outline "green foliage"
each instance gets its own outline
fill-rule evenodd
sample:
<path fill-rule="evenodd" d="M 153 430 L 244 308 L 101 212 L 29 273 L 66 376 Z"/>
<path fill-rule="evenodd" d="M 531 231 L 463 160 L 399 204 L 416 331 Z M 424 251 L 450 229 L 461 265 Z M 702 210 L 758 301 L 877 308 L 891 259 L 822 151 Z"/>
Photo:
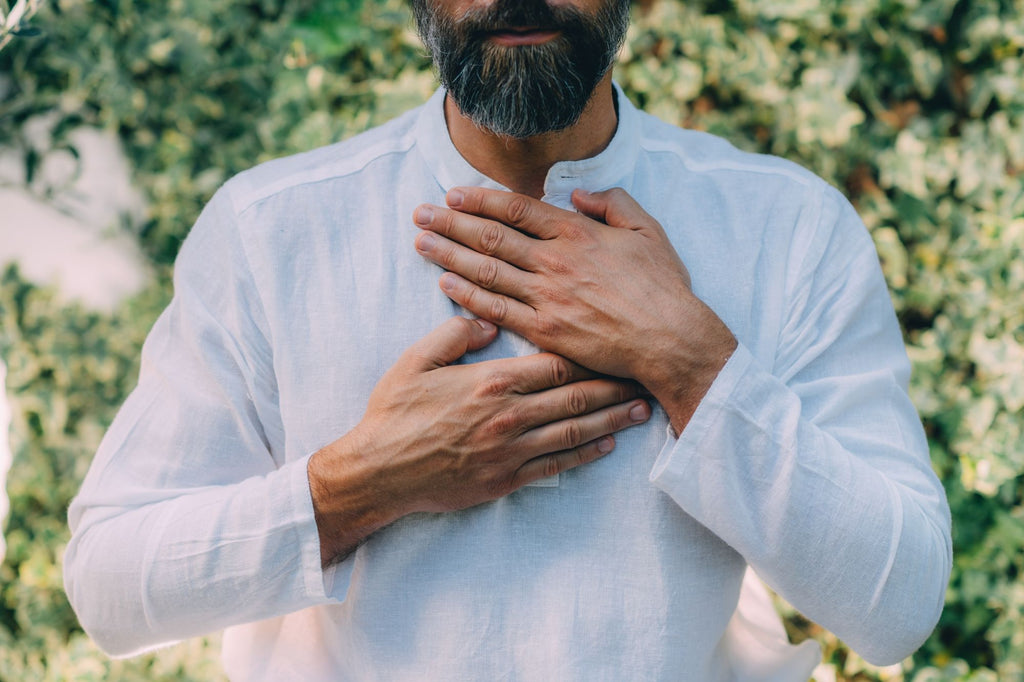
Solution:
<path fill-rule="evenodd" d="M 35 13 L 41 0 L 16 0 L 12 3 L 8 0 L 0 0 L 0 50 L 16 37 L 21 38 L 38 37 L 41 33 L 38 28 L 29 25 L 28 21 Z"/>
<path fill-rule="evenodd" d="M 0 352 L 8 366 L 7 387 L 13 397 L 11 444 L 16 460 L 7 482 L 12 511 L 6 528 L 7 554 L 0 568 L 0 680 L 20 681 L 98 680 L 210 680 L 219 678 L 216 648 L 202 639 L 149 656 L 127 661 L 107 661 L 81 631 L 63 592 L 60 559 L 68 539 L 66 508 L 81 481 L 102 434 L 136 378 L 139 349 L 146 330 L 167 301 L 166 287 L 156 287 L 126 304 L 114 315 L 103 315 L 59 302 L 52 292 L 27 284 L 12 267 L 0 276 Z"/>
<path fill-rule="evenodd" d="M 850 195 L 875 238 L 915 368 L 911 392 L 926 424 L 935 467 L 946 486 L 954 516 L 955 567 L 942 622 L 923 650 L 902 665 L 877 670 L 862 661 L 829 635 L 794 614 L 788 620 L 794 636 L 819 638 L 837 679 L 956 682 L 1024 679 L 1024 307 L 1019 302 L 1024 280 L 1024 6 L 1022 0 L 653 0 L 640 3 L 616 77 L 635 101 L 664 120 L 721 134 L 743 148 L 790 157 L 824 176 Z M 434 86 L 428 62 L 412 33 L 403 1 L 170 0 L 166 2 L 51 0 L 35 19 L 44 36 L 11 42 L 0 56 L 0 141 L 23 152 L 27 176 L 75 125 L 101 126 L 120 135 L 149 206 L 137 237 L 164 274 L 200 208 L 225 178 L 260 161 L 335 141 L 378 123 L 422 101 Z M 0 352 L 8 364 L 15 422 L 8 557 L 0 569 L 0 680 L 87 679 L 216 679 L 215 643 L 197 641 L 129 662 L 110 662 L 98 654 L 79 629 L 60 590 L 59 561 L 66 536 L 64 513 L 103 431 L 134 379 L 139 343 L 167 296 L 167 279 L 110 316 L 67 306 L 8 271 L 0 284 Z M 24 132 L 41 116 L 57 117 L 52 137 L 43 143 Z"/>
<path fill-rule="evenodd" d="M 409 82 L 408 71 L 424 72 L 427 59 L 409 31 L 398 2 L 375 4 L 373 13 L 360 14 L 363 2 L 320 2 L 171 0 L 166 3 L 116 1 L 50 0 L 38 18 L 47 31 L 41 39 L 13 44 L 0 55 L 0 73 L 9 75 L 11 91 L 0 102 L 0 138 L 24 150 L 28 176 L 48 149 L 40 149 L 26 134 L 28 123 L 44 114 L 58 117 L 51 145 L 58 146 L 73 126 L 88 125 L 116 131 L 126 146 L 138 183 L 148 196 L 149 214 L 138 236 L 156 263 L 169 266 L 194 218 L 216 188 L 231 175 L 266 160 L 340 139 L 384 120 L 429 92 L 429 74 L 416 83 Z M 382 82 L 391 93 L 375 91 Z"/>

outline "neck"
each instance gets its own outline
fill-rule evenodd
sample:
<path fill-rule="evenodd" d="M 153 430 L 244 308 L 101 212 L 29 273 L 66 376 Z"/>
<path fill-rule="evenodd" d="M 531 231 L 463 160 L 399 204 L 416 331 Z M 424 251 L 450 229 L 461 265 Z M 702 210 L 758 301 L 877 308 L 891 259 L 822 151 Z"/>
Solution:
<path fill-rule="evenodd" d="M 610 70 L 596 87 L 579 121 L 568 129 L 523 139 L 516 139 L 498 135 L 479 127 L 461 113 L 449 96 L 445 101 L 445 115 L 450 136 L 457 150 L 478 171 L 516 192 L 539 198 L 544 195 L 544 184 L 549 170 L 556 162 L 586 159 L 596 155 L 606 148 L 614 135 L 617 125 L 617 117 Z"/>

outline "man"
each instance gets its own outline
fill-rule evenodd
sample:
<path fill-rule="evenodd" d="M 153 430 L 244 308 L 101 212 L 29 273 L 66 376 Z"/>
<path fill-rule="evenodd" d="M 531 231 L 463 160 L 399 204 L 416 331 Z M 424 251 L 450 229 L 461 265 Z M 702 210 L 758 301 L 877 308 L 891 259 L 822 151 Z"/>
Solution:
<path fill-rule="evenodd" d="M 677 130 L 638 112 L 612 84 L 609 69 L 627 26 L 628 2 L 617 0 L 414 0 L 417 24 L 445 86 L 422 108 L 343 144 L 259 167 L 228 182 L 205 210 L 178 257 L 175 298 L 147 340 L 139 385 L 110 429 L 70 515 L 74 534 L 65 559 L 67 590 L 86 629 L 107 650 L 122 655 L 223 627 L 225 669 L 238 680 L 653 680 L 806 679 L 815 661 L 759 635 L 739 599 L 747 565 L 796 606 L 874 662 L 897 662 L 921 644 L 939 616 L 950 565 L 949 513 L 906 389 L 908 363 L 871 241 L 848 203 L 821 181 L 782 160 L 746 155 L 709 136 Z"/>

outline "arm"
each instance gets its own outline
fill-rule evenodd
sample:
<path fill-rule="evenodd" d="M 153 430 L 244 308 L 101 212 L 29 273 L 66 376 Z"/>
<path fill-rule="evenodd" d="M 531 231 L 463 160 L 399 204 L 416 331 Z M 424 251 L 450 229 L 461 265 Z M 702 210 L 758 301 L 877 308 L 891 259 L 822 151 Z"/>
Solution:
<path fill-rule="evenodd" d="M 175 273 L 175 297 L 154 326 L 144 346 L 139 381 L 104 438 L 80 492 L 68 510 L 72 536 L 64 557 L 65 588 L 84 628 L 108 653 L 127 655 L 234 623 L 265 618 L 326 600 L 308 494 L 304 460 L 281 465 L 283 444 L 267 325 L 237 231 L 229 199 L 222 191 L 207 206 L 181 251 Z"/>
<path fill-rule="evenodd" d="M 948 510 L 941 487 L 930 469 L 925 438 L 905 389 L 909 366 L 873 248 L 851 207 L 830 197 L 789 295 L 789 311 L 772 368 L 762 367 L 716 315 L 691 293 L 688 274 L 659 226 L 619 189 L 598 195 L 574 194 L 579 216 L 519 196 L 466 188 L 444 207 L 417 214 L 418 222 L 434 239 L 417 238 L 420 252 L 452 271 L 442 277 L 442 287 L 456 302 L 588 367 L 638 380 L 664 405 L 675 431 L 652 473 L 652 481 L 672 496 L 681 507 L 742 554 L 766 581 L 808 616 L 832 630 L 868 659 L 886 663 L 906 657 L 930 634 L 940 612 L 951 563 Z"/>
<path fill-rule="evenodd" d="M 453 366 L 465 352 L 488 344 L 498 331 L 491 324 L 454 318 L 411 347 L 379 383 L 357 428 L 310 456 L 285 463 L 269 330 L 228 201 L 220 195 L 207 208 L 183 248 L 176 269 L 176 295 L 146 341 L 139 384 L 109 430 L 68 516 L 73 534 L 65 555 L 65 589 L 84 627 L 102 648 L 116 655 L 130 655 L 167 642 L 332 601 L 343 595 L 349 565 L 324 566 L 341 558 L 378 527 L 409 512 L 457 509 L 498 497 L 533 480 L 590 461 L 612 449 L 612 432 L 646 419 L 649 409 L 629 383 L 607 380 L 552 354 Z"/>
<path fill-rule="evenodd" d="M 459 510 L 507 495 L 523 485 L 591 461 L 613 449 L 615 432 L 646 420 L 650 414 L 649 404 L 637 398 L 637 385 L 598 378 L 592 372 L 550 353 L 456 366 L 451 363 L 492 341 L 498 329 L 488 322 L 455 317 L 412 346 L 382 378 L 370 396 L 364 418 L 350 433 L 314 454 L 309 465 L 310 488 L 318 526 L 322 561 L 326 565 L 347 555 L 363 537 L 405 515 L 418 512 L 440 513 Z"/>
<path fill-rule="evenodd" d="M 873 247 L 853 211 L 844 203 L 826 219 L 846 222 L 836 230 L 858 237 L 852 242 L 825 229 L 814 241 L 829 243 L 807 257 L 797 277 L 774 365 L 768 368 L 741 345 L 714 383 L 678 440 L 667 445 L 651 474 L 652 481 L 746 558 L 762 578 L 806 615 L 832 631 L 866 659 L 879 664 L 896 663 L 917 649 L 931 632 L 940 615 L 951 564 L 949 513 L 942 487 L 930 467 L 927 444 L 916 413 L 905 391 L 910 368 Z"/>

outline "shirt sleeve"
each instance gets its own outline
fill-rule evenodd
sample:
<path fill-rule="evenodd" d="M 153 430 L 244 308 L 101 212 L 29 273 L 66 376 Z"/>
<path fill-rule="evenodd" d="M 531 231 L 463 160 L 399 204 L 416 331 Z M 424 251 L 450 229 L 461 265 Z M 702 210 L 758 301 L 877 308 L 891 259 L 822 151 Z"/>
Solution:
<path fill-rule="evenodd" d="M 176 640 L 282 614 L 328 601 L 306 471 L 308 457 L 284 463 L 281 423 L 268 330 L 227 190 L 221 190 L 207 206 L 182 248 L 175 269 L 175 297 L 155 324 L 144 346 L 139 381 L 104 438 L 69 515 L 72 536 L 64 557 L 65 590 L 84 628 L 103 649 L 114 655 L 129 655 Z"/>
<path fill-rule="evenodd" d="M 771 587 L 807 616 L 831 630 L 866 659 L 879 665 L 897 662 L 916 650 L 932 631 L 941 612 L 952 561 L 949 510 L 944 491 L 931 468 L 926 438 L 906 389 L 910 366 L 871 239 L 845 198 L 827 196 L 815 233 L 797 237 L 807 244 L 787 292 L 787 311 L 771 367 L 741 342 L 678 439 L 672 432 L 652 471 L 651 480 L 691 515 L 739 552 Z"/>

